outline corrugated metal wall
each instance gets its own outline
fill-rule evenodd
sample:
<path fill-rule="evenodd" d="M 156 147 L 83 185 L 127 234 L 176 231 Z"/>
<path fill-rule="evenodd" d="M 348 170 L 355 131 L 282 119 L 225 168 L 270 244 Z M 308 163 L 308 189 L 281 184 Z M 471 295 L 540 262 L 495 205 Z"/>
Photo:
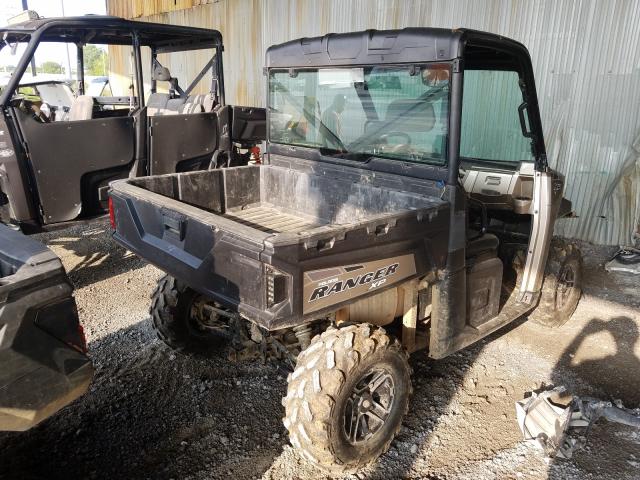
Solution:
<path fill-rule="evenodd" d="M 263 105 L 265 96 L 262 72 L 264 52 L 269 45 L 299 37 L 372 28 L 397 28 L 407 26 L 464 27 L 490 31 L 514 38 L 528 46 L 533 60 L 550 164 L 567 175 L 566 196 L 572 201 L 579 218 L 561 221 L 557 228 L 559 234 L 605 244 L 629 243 L 640 221 L 640 1 L 629 0 L 248 0 L 173 1 L 107 0 L 109 13 L 147 21 L 211 27 L 221 31 L 226 42 L 225 65 L 228 101 L 232 103 Z"/>

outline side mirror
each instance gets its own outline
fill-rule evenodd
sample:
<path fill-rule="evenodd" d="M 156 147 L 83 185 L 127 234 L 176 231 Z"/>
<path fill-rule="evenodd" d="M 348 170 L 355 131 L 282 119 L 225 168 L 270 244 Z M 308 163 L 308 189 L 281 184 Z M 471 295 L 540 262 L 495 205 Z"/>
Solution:
<path fill-rule="evenodd" d="M 18 44 L 18 42 L 11 43 L 6 39 L 7 35 L 6 33 L 3 39 L 3 40 L 6 46 L 9 47 L 11 56 L 15 56 L 16 55 Z"/>

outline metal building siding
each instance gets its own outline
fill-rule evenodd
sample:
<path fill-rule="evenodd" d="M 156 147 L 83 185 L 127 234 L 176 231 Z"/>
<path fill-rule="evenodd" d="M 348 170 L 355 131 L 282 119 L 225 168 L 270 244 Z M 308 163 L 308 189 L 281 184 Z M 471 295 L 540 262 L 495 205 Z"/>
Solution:
<path fill-rule="evenodd" d="M 557 233 L 604 244 L 629 243 L 640 221 L 640 1 L 634 0 L 230 0 L 195 1 L 155 1 L 107 0 L 109 13 L 143 20 L 218 28 L 224 36 L 226 49 L 224 56 L 228 102 L 233 103 L 263 105 L 265 97 L 262 69 L 267 46 L 299 37 L 372 28 L 385 29 L 409 26 L 464 27 L 494 32 L 519 40 L 528 47 L 533 61 L 550 164 L 566 175 L 566 196 L 572 201 L 579 218 L 563 220 L 557 224 Z"/>

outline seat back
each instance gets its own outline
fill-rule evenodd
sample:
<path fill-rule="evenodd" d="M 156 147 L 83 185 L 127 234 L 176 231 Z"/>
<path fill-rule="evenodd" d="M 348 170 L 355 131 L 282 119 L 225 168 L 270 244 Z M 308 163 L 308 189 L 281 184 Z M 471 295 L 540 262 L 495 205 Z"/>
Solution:
<path fill-rule="evenodd" d="M 419 99 L 398 99 L 391 102 L 387 108 L 385 119 L 388 123 L 391 130 L 403 132 L 428 132 L 432 130 L 435 124 L 435 113 L 433 105 L 427 101 Z"/>
<path fill-rule="evenodd" d="M 94 100 L 93 97 L 86 95 L 81 95 L 76 97 L 70 107 L 68 117 L 68 121 L 79 121 L 92 119 L 93 113 Z"/>
<path fill-rule="evenodd" d="M 149 97 L 147 101 L 147 116 L 153 116 L 162 114 L 163 111 L 166 110 L 167 104 L 169 100 L 169 94 L 163 93 L 152 93 Z"/>

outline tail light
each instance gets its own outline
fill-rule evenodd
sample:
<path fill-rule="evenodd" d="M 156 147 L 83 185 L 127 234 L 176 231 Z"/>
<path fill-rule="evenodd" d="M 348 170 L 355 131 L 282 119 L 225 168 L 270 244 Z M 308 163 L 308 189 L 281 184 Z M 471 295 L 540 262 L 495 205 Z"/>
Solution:
<path fill-rule="evenodd" d="M 108 207 L 110 224 L 112 229 L 116 231 L 115 214 L 113 205 L 113 201 L 111 196 L 109 196 L 108 199 Z"/>
<path fill-rule="evenodd" d="M 86 336 L 82 325 L 78 320 L 77 328 L 78 336 L 80 340 L 80 344 L 77 346 L 80 347 L 81 352 L 86 354 L 88 350 L 87 347 Z"/>
<path fill-rule="evenodd" d="M 289 275 L 279 271 L 267 265 L 266 270 L 266 293 L 267 309 L 282 302 L 287 298 L 289 280 Z"/>

